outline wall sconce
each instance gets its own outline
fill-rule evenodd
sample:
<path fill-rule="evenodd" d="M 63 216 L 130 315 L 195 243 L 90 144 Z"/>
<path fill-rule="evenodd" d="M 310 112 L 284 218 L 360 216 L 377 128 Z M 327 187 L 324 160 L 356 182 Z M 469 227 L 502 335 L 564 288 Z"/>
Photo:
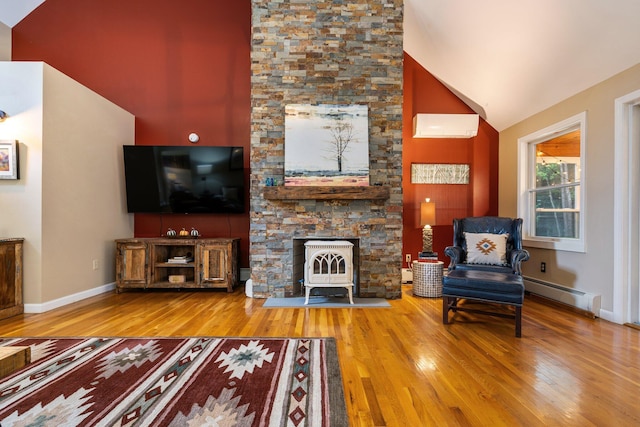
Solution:
<path fill-rule="evenodd" d="M 7 113 L 1 110 L 0 111 L 0 122 L 4 121 L 8 116 Z"/>
<path fill-rule="evenodd" d="M 431 225 L 436 225 L 436 207 L 434 202 L 430 202 L 430 198 L 426 198 L 424 202 L 420 204 L 420 225 L 423 226 L 423 253 L 420 255 L 427 256 L 431 256 L 438 255 L 433 253 L 433 238 Z"/>

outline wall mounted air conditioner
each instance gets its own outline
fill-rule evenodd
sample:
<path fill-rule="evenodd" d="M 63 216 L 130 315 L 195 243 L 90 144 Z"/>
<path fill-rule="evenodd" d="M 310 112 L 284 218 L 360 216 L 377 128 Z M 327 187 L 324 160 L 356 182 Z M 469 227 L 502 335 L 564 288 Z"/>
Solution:
<path fill-rule="evenodd" d="M 477 135 L 479 119 L 479 114 L 417 114 L 414 118 L 414 138 L 471 138 Z"/>

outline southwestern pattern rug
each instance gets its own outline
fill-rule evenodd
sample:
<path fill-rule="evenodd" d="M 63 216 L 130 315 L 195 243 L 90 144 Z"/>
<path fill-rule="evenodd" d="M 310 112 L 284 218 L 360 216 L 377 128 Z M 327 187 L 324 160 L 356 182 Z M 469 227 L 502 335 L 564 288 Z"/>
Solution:
<path fill-rule="evenodd" d="M 0 345 L 30 346 L 32 363 L 0 380 L 0 423 L 1 427 L 18 426 L 343 426 L 348 425 L 342 382 L 334 339 L 245 338 L 190 337 L 185 338 L 1 338 Z"/>

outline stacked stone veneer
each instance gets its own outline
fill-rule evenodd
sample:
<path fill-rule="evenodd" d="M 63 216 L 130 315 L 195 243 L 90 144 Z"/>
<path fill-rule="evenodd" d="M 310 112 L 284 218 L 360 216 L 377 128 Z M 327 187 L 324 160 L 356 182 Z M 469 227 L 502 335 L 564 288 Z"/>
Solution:
<path fill-rule="evenodd" d="M 293 237 L 360 238 L 360 297 L 401 298 L 402 234 L 402 125 L 403 0 L 336 0 L 330 1 L 296 0 L 264 1 L 252 0 L 252 61 L 251 162 L 251 195 L 250 262 L 254 297 L 287 296 L 299 293 L 292 281 Z M 390 198 L 386 200 L 266 200 L 263 196 L 266 178 L 274 178 L 282 184 L 284 176 L 284 112 L 286 104 L 363 104 L 369 107 L 370 183 L 390 187 Z"/>

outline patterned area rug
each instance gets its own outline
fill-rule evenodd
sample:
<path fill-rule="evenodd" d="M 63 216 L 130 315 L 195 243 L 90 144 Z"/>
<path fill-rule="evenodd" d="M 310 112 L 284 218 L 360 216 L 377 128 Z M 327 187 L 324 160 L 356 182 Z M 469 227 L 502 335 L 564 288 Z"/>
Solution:
<path fill-rule="evenodd" d="M 32 364 L 0 380 L 0 423 L 1 427 L 16 426 L 253 426 L 348 426 L 348 421 L 335 342 L 331 339 L 230 338 L 196 337 L 190 338 L 40 338 L 0 339 L 0 345 L 31 346 Z"/>

